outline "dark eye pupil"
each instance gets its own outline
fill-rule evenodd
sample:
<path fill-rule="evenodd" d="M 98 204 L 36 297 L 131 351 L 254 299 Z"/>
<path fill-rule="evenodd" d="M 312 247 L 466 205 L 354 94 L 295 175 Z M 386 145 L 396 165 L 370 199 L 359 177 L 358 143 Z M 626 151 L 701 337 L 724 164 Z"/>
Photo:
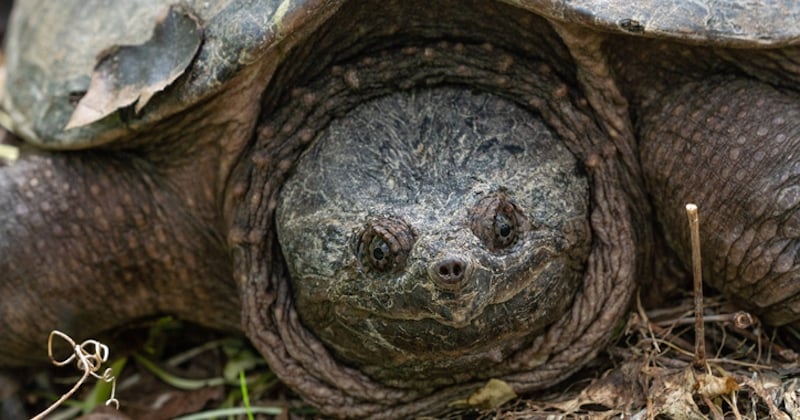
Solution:
<path fill-rule="evenodd" d="M 511 228 L 508 224 L 504 223 L 503 222 L 500 226 L 499 232 L 502 237 L 507 237 L 509 236 L 511 232 Z"/>
<path fill-rule="evenodd" d="M 382 270 L 390 268 L 393 263 L 394 256 L 390 247 L 387 243 L 386 240 L 380 237 L 374 237 L 369 244 L 369 248 L 371 253 L 371 259 L 370 264 L 374 267 Z"/>
<path fill-rule="evenodd" d="M 372 252 L 373 258 L 377 261 L 381 261 L 386 255 L 389 251 L 388 247 L 386 243 L 382 241 L 378 241 L 380 242 L 374 247 Z"/>
<path fill-rule="evenodd" d="M 512 232 L 511 219 L 504 213 L 498 213 L 495 218 L 495 233 L 504 239 L 507 239 Z"/>

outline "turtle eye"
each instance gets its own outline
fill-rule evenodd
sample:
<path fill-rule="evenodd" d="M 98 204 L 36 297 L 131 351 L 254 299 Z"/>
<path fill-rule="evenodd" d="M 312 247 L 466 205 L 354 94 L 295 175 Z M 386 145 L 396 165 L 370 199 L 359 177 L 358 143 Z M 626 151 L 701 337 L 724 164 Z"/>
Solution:
<path fill-rule="evenodd" d="M 358 257 L 362 264 L 381 272 L 391 272 L 398 271 L 403 268 L 414 242 L 414 238 L 410 229 L 403 221 L 387 218 L 369 222 L 359 238 L 357 249 Z"/>
<path fill-rule="evenodd" d="M 504 248 L 510 246 L 516 238 L 516 229 L 515 222 L 513 215 L 509 215 L 499 208 L 495 217 L 494 226 L 494 244 L 499 248 Z"/>
<path fill-rule="evenodd" d="M 507 248 L 516 243 L 520 233 L 527 225 L 523 214 L 518 207 L 503 193 L 483 198 L 473 210 L 471 220 L 471 228 L 474 234 L 492 251 L 499 251 Z"/>

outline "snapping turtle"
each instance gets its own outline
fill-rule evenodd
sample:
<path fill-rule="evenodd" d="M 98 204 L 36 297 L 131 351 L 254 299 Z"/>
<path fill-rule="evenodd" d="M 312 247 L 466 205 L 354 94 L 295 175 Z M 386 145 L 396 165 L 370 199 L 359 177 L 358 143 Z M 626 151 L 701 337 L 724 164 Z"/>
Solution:
<path fill-rule="evenodd" d="M 346 1 L 160 2 L 79 1 L 17 3 L 6 39 L 5 120 L 21 141 L 19 158 L 0 167 L 0 333 L 0 366 L 30 364 L 47 358 L 42 342 L 52 328 L 82 337 L 142 317 L 167 312 L 217 329 L 243 329 L 283 381 L 326 413 L 339 416 L 409 416 L 436 412 L 496 376 L 522 391 L 541 389 L 566 377 L 596 355 L 621 322 L 637 282 L 653 278 L 654 264 L 669 249 L 688 262 L 682 203 L 691 200 L 702 206 L 705 270 L 709 283 L 774 325 L 800 320 L 800 281 L 796 280 L 799 188 L 795 185 L 798 101 L 797 11 L 790 5 L 752 3 L 626 2 Z"/>

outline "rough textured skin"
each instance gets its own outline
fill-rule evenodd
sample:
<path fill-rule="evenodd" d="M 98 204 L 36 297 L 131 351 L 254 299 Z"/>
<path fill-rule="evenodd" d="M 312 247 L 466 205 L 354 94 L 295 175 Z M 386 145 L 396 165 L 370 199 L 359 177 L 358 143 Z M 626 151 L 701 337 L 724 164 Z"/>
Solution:
<path fill-rule="evenodd" d="M 135 318 L 168 312 L 218 328 L 243 329 L 281 379 L 327 415 L 393 418 L 435 414 L 482 385 L 486 377 L 500 377 L 520 392 L 544 388 L 575 372 L 603 348 L 623 319 L 638 280 L 648 287 L 663 242 L 688 263 L 683 203 L 690 200 L 701 204 L 706 279 L 772 324 L 798 322 L 796 153 L 800 55 L 793 43 L 795 5 L 730 2 L 719 8 L 696 2 L 639 3 L 611 2 L 489 1 L 468 0 L 182 2 L 202 24 L 203 44 L 184 74 L 140 110 L 125 108 L 100 121 L 70 132 L 62 129 L 88 83 L 97 55 L 107 47 L 95 33 L 110 32 L 111 44 L 130 44 L 146 39 L 158 8 L 144 0 L 126 4 L 129 13 L 98 12 L 107 2 L 22 3 L 9 29 L 4 107 L 18 135 L 27 141 L 18 160 L 0 165 L 0 317 L 0 366 L 42 361 L 45 332 L 69 324 L 71 336 L 83 338 Z M 341 124 L 362 119 L 367 107 L 393 100 L 438 111 L 442 93 L 460 96 L 455 112 L 438 114 L 443 128 L 466 124 L 456 111 L 476 105 L 469 97 L 502 98 L 517 120 L 527 120 L 540 141 L 557 141 L 572 159 L 559 160 L 559 171 L 575 165 L 588 191 L 563 201 L 567 217 L 588 223 L 588 234 L 565 242 L 575 245 L 558 272 L 565 279 L 534 309 L 504 321 L 531 329 L 495 338 L 498 346 L 476 343 L 478 328 L 437 341 L 401 339 L 387 367 L 374 364 L 381 342 L 363 346 L 373 353 L 360 354 L 351 343 L 338 341 L 317 319 L 313 283 L 303 279 L 308 255 L 285 230 L 279 243 L 277 224 L 286 227 L 291 211 L 275 216 L 287 179 L 308 176 L 298 163 L 308 149 L 339 156 Z M 517 281 L 487 262 L 510 239 L 495 235 L 511 220 L 524 234 L 512 243 L 534 244 L 541 219 L 555 216 L 530 210 L 549 203 L 528 202 L 515 182 L 478 200 L 443 177 L 413 193 L 448 190 L 450 212 L 425 218 L 388 197 L 374 204 L 393 213 L 378 215 L 362 209 L 351 217 L 339 217 L 349 194 L 339 193 L 336 223 L 355 223 L 343 229 L 348 239 L 332 244 L 339 233 L 323 231 L 304 240 L 340 250 L 345 274 L 370 276 L 383 267 L 396 279 L 415 279 L 430 296 L 467 290 L 479 263 L 500 283 Z M 404 364 L 396 357 L 427 345 L 450 354 L 459 368 L 429 369 L 437 358 Z M 429 324 L 470 319 L 469 309 L 428 305 Z M 423 246 L 441 226 L 457 226 L 439 242 L 460 251 L 444 256 Z M 539 245 L 520 246 L 519 261 L 504 253 L 510 267 L 528 267 Z M 537 170 L 548 158 L 537 155 L 518 175 Z M 358 309 L 372 311 L 387 304 L 356 299 Z M 503 328 L 486 310 L 479 312 L 503 335 Z M 447 145 L 450 139 L 428 139 L 424 146 Z M 83 46 L 64 56 L 63 43 Z M 91 150 L 45 152 L 37 147 Z M 471 350 L 481 355 L 461 364 Z M 381 153 L 393 165 L 399 156 Z M 560 220 L 551 232 L 557 244 Z M 349 140 L 369 137 L 356 130 Z M 283 207 L 296 206 L 285 194 Z"/>
<path fill-rule="evenodd" d="M 233 329 L 238 325 L 237 300 L 234 285 L 229 281 L 230 259 L 222 249 L 222 239 L 193 211 L 180 203 L 180 195 L 162 180 L 149 163 L 133 157 L 99 153 L 24 155 L 21 160 L 5 168 L 0 183 L 0 246 L 4 254 L 1 261 L 0 308 L 5 344 L 0 352 L 0 365 L 22 365 L 47 359 L 46 337 L 53 328 L 68 331 L 97 331 L 158 313 L 169 313 L 216 328 Z M 34 314 L 20 308 L 37 308 Z"/>
<path fill-rule="evenodd" d="M 454 372 L 471 372 L 480 377 L 514 351 L 527 344 L 570 305 L 581 278 L 589 249 L 588 188 L 573 156 L 539 119 L 504 99 L 457 89 L 439 89 L 387 96 L 359 106 L 343 118 L 334 120 L 297 163 L 296 173 L 284 184 L 276 217 L 279 240 L 290 271 L 298 313 L 309 328 L 342 359 L 384 382 L 427 386 Z"/>
<path fill-rule="evenodd" d="M 788 72 L 776 84 L 775 69 L 791 69 L 800 59 L 797 48 L 763 52 L 688 50 L 678 52 L 684 60 L 696 63 L 689 69 L 675 60 L 674 49 L 653 41 L 617 49 L 626 63 L 632 58 L 625 53 L 635 49 L 646 52 L 638 57 L 652 64 L 647 71 L 624 65 L 620 67 L 620 73 L 630 80 L 630 95 L 636 107 L 644 175 L 667 240 L 685 261 L 689 262 L 688 234 L 680 205 L 691 200 L 705 209 L 702 223 L 703 255 L 710 260 L 704 267 L 704 276 L 711 285 L 733 297 L 743 306 L 762 316 L 766 322 L 778 325 L 797 321 L 800 317 L 800 263 L 798 259 L 798 171 L 800 167 L 796 150 L 800 139 L 797 122 L 800 111 L 796 88 L 797 73 Z"/>
<path fill-rule="evenodd" d="M 238 206 L 230 239 L 235 246 L 236 277 L 242 283 L 246 332 L 279 375 L 308 400 L 328 411 L 347 416 L 405 416 L 439 412 L 444 404 L 482 385 L 472 372 L 452 371 L 426 384 L 385 381 L 338 361 L 335 355 L 301 323 L 273 223 L 280 189 L 304 148 L 331 119 L 346 114 L 358 104 L 390 92 L 442 84 L 466 86 L 508 97 L 531 113 L 538 114 L 583 165 L 591 181 L 590 222 L 593 240 L 585 271 L 571 308 L 526 346 L 497 361 L 484 359 L 485 368 L 522 391 L 545 387 L 563 377 L 594 356 L 609 337 L 608 332 L 619 321 L 630 300 L 637 267 L 631 216 L 645 211 L 632 206 L 624 188 L 644 194 L 617 155 L 613 141 L 633 151 L 632 138 L 615 133 L 614 141 L 606 134 L 577 86 L 567 51 L 544 21 L 509 8 L 475 2 L 454 15 L 449 7 L 426 9 L 412 2 L 383 2 L 375 9 L 361 5 L 343 10 L 320 29 L 305 49 L 298 49 L 275 77 L 276 86 L 301 86 L 281 95 L 269 90 L 262 112 L 262 124 L 249 161 L 238 167 L 240 184 L 234 184 L 233 208 L 239 203 L 254 203 L 255 209 Z M 446 41 L 459 36 L 470 37 L 463 44 Z M 353 33 L 369 33 L 372 37 L 352 38 Z M 602 107 L 607 98 L 597 97 L 592 100 Z M 330 55 L 316 55 L 318 51 L 330 51 Z M 634 161 L 625 151 L 619 153 Z M 469 32 L 461 30 L 469 23 Z"/>

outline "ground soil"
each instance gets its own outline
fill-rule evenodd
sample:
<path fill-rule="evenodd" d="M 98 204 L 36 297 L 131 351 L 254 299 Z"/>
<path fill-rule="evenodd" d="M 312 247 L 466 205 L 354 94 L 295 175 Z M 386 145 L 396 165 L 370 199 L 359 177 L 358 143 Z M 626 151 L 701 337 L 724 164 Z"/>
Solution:
<path fill-rule="evenodd" d="M 443 418 L 546 418 L 553 416 L 604 418 L 767 418 L 800 419 L 800 358 L 794 350 L 800 348 L 800 333 L 793 327 L 774 329 L 760 325 L 757 319 L 739 311 L 721 297 L 707 298 L 705 304 L 707 362 L 695 368 L 693 306 L 691 296 L 685 296 L 671 305 L 650 310 L 634 307 L 624 327 L 616 332 L 615 342 L 595 360 L 567 381 L 546 391 L 513 399 L 501 406 L 490 410 L 462 410 L 451 413 Z M 176 377 L 194 379 L 219 378 L 238 363 L 245 372 L 251 406 L 271 407 L 281 412 L 276 415 L 256 415 L 256 418 L 319 418 L 318 414 L 273 377 L 244 338 L 211 331 L 169 319 L 146 322 L 105 339 L 111 346 L 112 358 L 127 357 L 129 362 L 118 376 L 117 397 L 121 404 L 120 413 L 104 408 L 82 418 L 91 419 L 135 418 L 165 419 L 227 406 L 242 406 L 241 387 L 237 381 L 194 389 L 181 389 L 158 378 L 135 357 L 146 357 Z M 69 389 L 79 376 L 74 366 L 27 373 L 20 395 L 31 414 L 46 407 L 59 394 Z M 91 380 L 73 400 L 84 401 L 96 381 Z M 170 361 L 188 352 L 189 356 L 177 364 Z"/>

